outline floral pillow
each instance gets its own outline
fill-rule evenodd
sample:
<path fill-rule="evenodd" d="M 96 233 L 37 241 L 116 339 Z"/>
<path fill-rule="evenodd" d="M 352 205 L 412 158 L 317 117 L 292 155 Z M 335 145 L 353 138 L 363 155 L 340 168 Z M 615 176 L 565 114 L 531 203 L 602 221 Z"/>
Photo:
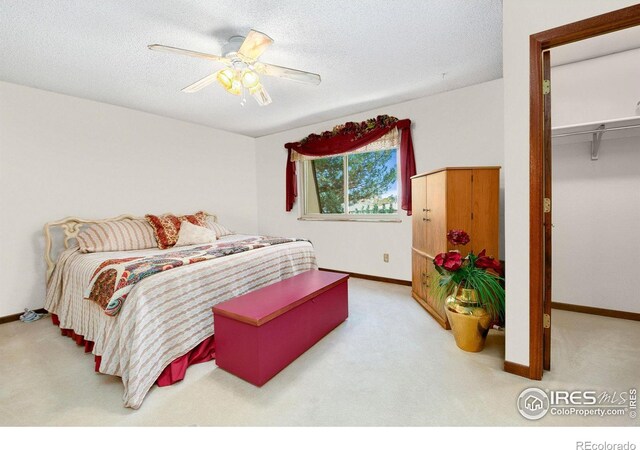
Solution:
<path fill-rule="evenodd" d="M 179 234 L 182 221 L 187 221 L 196 226 L 205 226 L 207 217 L 205 212 L 201 211 L 191 215 L 176 216 L 172 214 L 166 214 L 158 216 L 149 214 L 144 216 L 153 229 L 159 248 L 164 249 L 172 247 L 176 244 Z"/>

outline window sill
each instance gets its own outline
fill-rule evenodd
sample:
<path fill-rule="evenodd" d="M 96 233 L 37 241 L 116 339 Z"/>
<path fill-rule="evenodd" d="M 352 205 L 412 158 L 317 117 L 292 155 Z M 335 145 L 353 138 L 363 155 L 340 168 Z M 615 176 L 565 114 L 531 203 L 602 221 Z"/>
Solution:
<path fill-rule="evenodd" d="M 347 217 L 343 216 L 339 217 L 308 216 L 298 217 L 298 220 L 303 221 L 324 221 L 347 222 L 380 222 L 397 223 L 401 223 L 402 219 L 398 216 L 388 217 L 379 217 L 381 216 L 373 217 Z"/>

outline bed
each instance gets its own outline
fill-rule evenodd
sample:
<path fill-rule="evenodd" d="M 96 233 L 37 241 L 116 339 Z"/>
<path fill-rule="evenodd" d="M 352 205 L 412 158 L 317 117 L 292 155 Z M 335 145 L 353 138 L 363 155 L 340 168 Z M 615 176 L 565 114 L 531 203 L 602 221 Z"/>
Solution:
<path fill-rule="evenodd" d="M 124 387 L 123 401 L 125 406 L 136 409 L 140 407 L 147 393 L 167 367 L 204 343 L 211 341 L 214 333 L 212 307 L 218 303 L 317 267 L 314 250 L 309 241 L 288 242 L 187 265 L 149 276 L 135 284 L 116 316 L 109 316 L 98 303 L 85 299 L 85 292 L 96 269 L 108 259 L 158 255 L 176 250 L 154 248 L 137 250 L 82 253 L 75 240 L 83 227 L 90 224 L 142 218 L 125 215 L 113 219 L 95 220 L 68 218 L 45 225 L 45 260 L 47 264 L 47 289 L 45 307 L 66 335 L 72 335 L 79 342 L 90 342 L 89 350 L 96 356 L 96 372 L 121 377 Z M 53 230 L 61 231 L 64 247 L 53 262 Z M 252 236 L 233 234 L 221 237 L 213 245 L 245 240 Z"/>

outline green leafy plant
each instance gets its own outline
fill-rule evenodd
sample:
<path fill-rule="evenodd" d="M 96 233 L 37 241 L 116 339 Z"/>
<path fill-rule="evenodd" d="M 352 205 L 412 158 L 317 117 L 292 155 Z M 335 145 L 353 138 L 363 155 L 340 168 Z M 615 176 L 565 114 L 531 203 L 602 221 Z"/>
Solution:
<path fill-rule="evenodd" d="M 438 254 L 434 259 L 434 264 L 437 274 L 432 285 L 432 295 L 443 304 L 446 298 L 457 293 L 459 288 L 475 289 L 477 296 L 478 304 L 486 310 L 495 322 L 504 323 L 505 305 L 505 291 L 502 283 L 502 268 L 500 262 L 486 255 L 484 248 L 477 256 L 472 251 L 464 258 L 457 250 Z M 466 245 L 470 240 L 469 235 L 462 230 L 451 230 L 447 233 L 447 237 L 453 246 Z"/>

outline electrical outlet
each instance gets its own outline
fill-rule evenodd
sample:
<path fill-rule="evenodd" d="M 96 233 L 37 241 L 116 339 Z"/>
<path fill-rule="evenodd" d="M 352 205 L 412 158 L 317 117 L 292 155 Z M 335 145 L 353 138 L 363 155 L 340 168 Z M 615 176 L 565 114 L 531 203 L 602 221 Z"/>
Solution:
<path fill-rule="evenodd" d="M 384 253 L 383 256 L 383 261 L 386 263 L 390 262 L 389 261 L 389 255 L 388 253 Z"/>

